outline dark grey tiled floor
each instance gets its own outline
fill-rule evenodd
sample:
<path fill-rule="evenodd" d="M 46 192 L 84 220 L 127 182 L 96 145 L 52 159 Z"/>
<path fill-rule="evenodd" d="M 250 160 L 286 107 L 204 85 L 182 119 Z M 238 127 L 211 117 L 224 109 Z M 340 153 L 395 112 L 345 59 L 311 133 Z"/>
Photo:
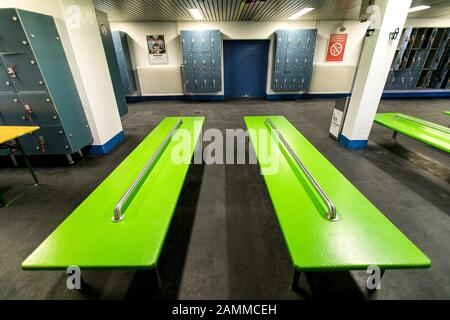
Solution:
<path fill-rule="evenodd" d="M 229 299 L 303 299 L 338 298 L 361 299 L 368 297 L 364 288 L 365 272 L 349 272 L 309 274 L 301 280 L 305 293 L 298 294 L 291 291 L 292 268 L 286 247 L 264 184 L 256 165 L 192 165 L 160 260 L 160 269 L 163 285 L 161 289 L 156 288 L 152 273 L 124 271 L 102 272 L 85 272 L 84 276 L 89 285 L 83 292 L 67 291 L 65 284 L 66 278 L 63 272 L 22 272 L 20 262 L 35 249 L 165 116 L 202 114 L 206 116 L 205 128 L 245 128 L 242 116 L 247 115 L 280 114 L 286 116 L 303 134 L 399 228 L 431 258 L 433 265 L 430 270 L 403 270 L 387 272 L 380 291 L 369 298 L 434 299 L 450 298 L 450 160 L 449 155 L 401 135 L 393 142 L 390 131 L 375 124 L 370 139 L 369 147 L 363 151 L 349 151 L 341 147 L 327 136 L 333 103 L 332 99 L 276 102 L 260 101 L 236 101 L 219 103 L 169 102 L 155 102 L 132 104 L 124 122 L 126 137 L 124 142 L 107 157 L 87 157 L 72 167 L 67 167 L 62 159 L 33 161 L 42 183 L 10 208 L 0 208 L 0 298 L 5 299 L 114 299 L 129 298 L 174 299 Z M 400 111 L 446 125 L 450 122 L 450 117 L 443 116 L 441 111 L 450 110 L 450 100 L 384 100 L 379 111 Z M 25 169 L 12 169 L 3 159 L 0 168 L 0 187 L 25 183 L 30 180 Z"/>

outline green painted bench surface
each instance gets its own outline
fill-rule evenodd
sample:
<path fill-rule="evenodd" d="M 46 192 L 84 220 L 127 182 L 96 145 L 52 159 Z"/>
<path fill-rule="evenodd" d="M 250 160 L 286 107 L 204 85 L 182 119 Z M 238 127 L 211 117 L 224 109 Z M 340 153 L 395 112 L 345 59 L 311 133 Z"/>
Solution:
<path fill-rule="evenodd" d="M 450 111 L 444 111 L 444 114 L 450 116 Z"/>
<path fill-rule="evenodd" d="M 171 159 L 171 153 L 179 134 L 178 130 L 143 183 L 127 209 L 121 222 L 113 223 L 112 218 L 115 206 L 164 139 L 180 118 L 173 117 L 164 119 L 144 140 L 50 236 L 23 262 L 22 268 L 26 270 L 47 269 L 63 269 L 73 264 L 85 269 L 114 268 L 149 269 L 155 267 L 161 250 L 190 164 L 175 164 Z M 183 122 L 180 128 L 190 133 L 192 141 L 186 148 L 192 155 L 204 121 L 204 117 L 183 117 Z"/>
<path fill-rule="evenodd" d="M 375 118 L 375 122 L 391 129 L 435 147 L 444 151 L 450 152 L 450 134 L 441 131 L 428 126 L 403 119 L 396 119 L 394 117 L 404 115 L 400 113 L 378 113 Z M 449 129 L 443 126 L 442 126 L 443 131 Z M 426 123 L 428 122 L 425 120 L 417 119 Z M 416 119 L 415 117 L 407 116 Z M 435 125 L 437 124 L 429 123 Z"/>
<path fill-rule="evenodd" d="M 251 140 L 256 152 L 266 184 L 294 266 L 298 271 L 365 270 L 368 266 L 376 265 L 383 269 L 406 268 L 425 268 L 430 266 L 430 260 L 404 235 L 305 138 L 288 120 L 281 116 L 257 116 L 253 117 L 245 117 Z M 308 169 L 336 206 L 340 220 L 334 223 L 326 218 L 326 207 L 298 166 L 284 148 L 275 144 L 276 138 L 270 136 L 270 129 L 264 122 L 266 118 L 270 118 Z M 279 156 L 279 170 L 274 174 L 267 174 L 267 159 Z M 258 130 L 266 130 L 268 134 L 258 139 Z M 271 143 L 271 150 L 267 152 L 262 146 Z"/>

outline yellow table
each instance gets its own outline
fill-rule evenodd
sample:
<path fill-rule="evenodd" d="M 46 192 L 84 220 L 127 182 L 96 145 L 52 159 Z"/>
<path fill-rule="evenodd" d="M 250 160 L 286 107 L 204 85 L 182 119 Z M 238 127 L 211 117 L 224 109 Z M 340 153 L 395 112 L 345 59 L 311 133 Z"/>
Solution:
<path fill-rule="evenodd" d="M 40 127 L 34 126 L 0 126 L 0 149 L 18 149 L 24 157 L 24 160 L 30 172 L 33 177 L 35 183 L 33 186 L 37 185 L 39 183 L 37 178 L 30 164 L 27 156 L 22 147 L 18 138 L 27 134 L 29 134 L 40 129 Z M 8 205 L 20 197 L 28 191 L 28 188 L 26 191 L 17 196 L 8 203 L 0 192 L 0 206 L 6 206 Z"/>

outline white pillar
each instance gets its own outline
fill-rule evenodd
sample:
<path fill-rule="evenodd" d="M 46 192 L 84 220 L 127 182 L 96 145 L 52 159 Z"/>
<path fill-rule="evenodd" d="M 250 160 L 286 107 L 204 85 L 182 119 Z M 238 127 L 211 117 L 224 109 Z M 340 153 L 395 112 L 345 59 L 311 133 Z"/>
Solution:
<path fill-rule="evenodd" d="M 366 38 L 361 56 L 349 106 L 340 141 L 341 144 L 350 149 L 361 149 L 366 147 L 370 132 L 377 110 L 400 37 L 403 28 L 411 5 L 412 0 L 375 0 L 371 26 L 376 29 L 370 36 Z M 399 27 L 400 33 L 394 41 L 389 35 Z"/>
<path fill-rule="evenodd" d="M 60 7 L 62 11 L 68 34 L 69 39 L 73 49 L 73 54 L 77 64 L 79 73 L 84 89 L 85 96 L 84 105 L 94 139 L 93 146 L 90 153 L 104 154 L 109 152 L 116 144 L 122 140 L 124 135 L 117 104 L 104 50 L 92 0 L 59 0 Z"/>

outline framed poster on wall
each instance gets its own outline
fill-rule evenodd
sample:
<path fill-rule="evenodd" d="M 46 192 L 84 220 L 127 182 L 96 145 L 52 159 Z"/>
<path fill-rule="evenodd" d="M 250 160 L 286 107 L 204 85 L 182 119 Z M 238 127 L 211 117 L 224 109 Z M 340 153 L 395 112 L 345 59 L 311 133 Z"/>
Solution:
<path fill-rule="evenodd" d="M 343 60 L 344 55 L 346 46 L 347 38 L 348 34 L 331 34 L 329 39 L 326 57 L 326 62 L 342 62 Z"/>
<path fill-rule="evenodd" d="M 168 64 L 168 58 L 165 41 L 164 36 L 165 35 L 147 35 L 146 37 L 149 54 L 150 64 L 156 65 L 161 64 Z"/>

